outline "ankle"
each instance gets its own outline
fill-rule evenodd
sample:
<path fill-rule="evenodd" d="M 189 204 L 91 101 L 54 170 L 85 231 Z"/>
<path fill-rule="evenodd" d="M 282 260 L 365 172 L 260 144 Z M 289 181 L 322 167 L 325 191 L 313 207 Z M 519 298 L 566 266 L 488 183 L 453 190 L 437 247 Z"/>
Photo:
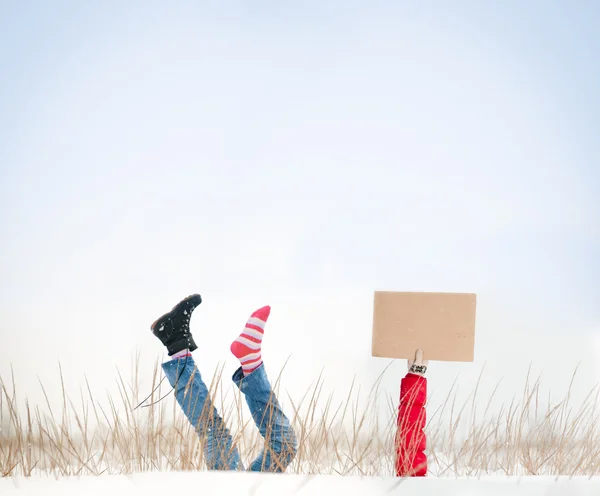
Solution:
<path fill-rule="evenodd" d="M 187 357 L 191 357 L 192 355 L 189 349 L 185 349 L 171 355 L 171 360 L 174 360 Z"/>

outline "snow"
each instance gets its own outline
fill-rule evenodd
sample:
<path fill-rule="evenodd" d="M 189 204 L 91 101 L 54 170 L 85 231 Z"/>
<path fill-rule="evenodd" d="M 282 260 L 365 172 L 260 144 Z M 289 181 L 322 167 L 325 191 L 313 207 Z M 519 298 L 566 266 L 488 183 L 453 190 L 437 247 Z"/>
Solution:
<path fill-rule="evenodd" d="M 434 478 L 419 478 L 402 479 L 391 477 L 368 477 L 314 476 L 236 472 L 204 472 L 190 472 L 148 473 L 123 476 L 73 477 L 62 478 L 42 477 L 20 477 L 0 479 L 0 495 L 5 496 L 41 495 L 46 496 L 117 496 L 121 495 L 136 496 L 161 495 L 176 491 L 192 490 L 198 494 L 224 495 L 285 496 L 292 494 L 309 495 L 334 493 L 341 496 L 388 494 L 416 494 L 423 496 L 483 495 L 540 496 L 566 495 L 591 496 L 600 494 L 600 478 L 536 477 Z"/>

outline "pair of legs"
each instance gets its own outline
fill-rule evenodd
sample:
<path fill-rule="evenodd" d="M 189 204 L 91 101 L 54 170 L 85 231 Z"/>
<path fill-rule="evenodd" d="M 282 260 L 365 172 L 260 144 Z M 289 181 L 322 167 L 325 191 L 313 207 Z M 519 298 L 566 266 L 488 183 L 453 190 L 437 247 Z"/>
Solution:
<path fill-rule="evenodd" d="M 231 434 L 212 402 L 205 384 L 191 354 L 197 347 L 189 330 L 189 323 L 193 311 L 202 301 L 200 295 L 192 295 L 179 303 L 169 312 L 158 319 L 152 326 L 152 331 L 167 348 L 172 359 L 161 366 L 175 391 L 177 402 L 203 442 L 205 459 L 209 470 L 233 470 L 242 469 L 239 452 L 233 441 Z M 288 419 L 283 412 L 269 382 L 262 359 L 261 347 L 264 328 L 270 312 L 270 307 L 263 307 L 252 314 L 243 331 L 231 345 L 231 351 L 240 361 L 241 365 L 232 376 L 233 381 L 243 394 L 254 421 L 264 440 L 264 445 L 258 457 L 250 464 L 249 471 L 283 472 L 295 457 L 297 446 L 296 437 Z"/>

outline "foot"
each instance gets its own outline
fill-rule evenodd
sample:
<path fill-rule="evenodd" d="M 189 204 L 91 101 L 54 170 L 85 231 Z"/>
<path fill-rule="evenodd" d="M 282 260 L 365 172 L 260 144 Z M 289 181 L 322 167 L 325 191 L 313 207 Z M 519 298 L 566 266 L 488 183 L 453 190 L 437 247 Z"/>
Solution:
<path fill-rule="evenodd" d="M 174 306 L 172 310 L 166 313 L 160 317 L 152 324 L 151 329 L 154 335 L 167 347 L 169 356 L 172 356 L 184 350 L 194 351 L 197 347 L 191 334 L 189 326 L 192 313 L 197 306 L 203 301 L 198 293 L 187 297 Z"/>
<path fill-rule="evenodd" d="M 230 346 L 231 351 L 240 361 L 244 375 L 247 376 L 259 367 L 263 363 L 262 358 L 261 349 L 265 326 L 271 310 L 270 306 L 265 306 L 254 312 L 249 318 L 243 331 Z"/>

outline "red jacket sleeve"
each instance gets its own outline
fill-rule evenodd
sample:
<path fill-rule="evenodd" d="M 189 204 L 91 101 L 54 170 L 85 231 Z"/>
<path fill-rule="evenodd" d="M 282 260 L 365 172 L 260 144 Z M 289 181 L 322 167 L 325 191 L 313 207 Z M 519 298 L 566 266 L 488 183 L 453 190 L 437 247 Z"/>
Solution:
<path fill-rule="evenodd" d="M 409 373 L 401 382 L 400 399 L 397 422 L 396 445 L 396 475 L 400 477 L 421 477 L 427 475 L 427 460 L 425 452 L 426 446 L 426 437 L 424 431 L 426 420 L 425 404 L 427 396 L 427 379 L 421 376 Z"/>

